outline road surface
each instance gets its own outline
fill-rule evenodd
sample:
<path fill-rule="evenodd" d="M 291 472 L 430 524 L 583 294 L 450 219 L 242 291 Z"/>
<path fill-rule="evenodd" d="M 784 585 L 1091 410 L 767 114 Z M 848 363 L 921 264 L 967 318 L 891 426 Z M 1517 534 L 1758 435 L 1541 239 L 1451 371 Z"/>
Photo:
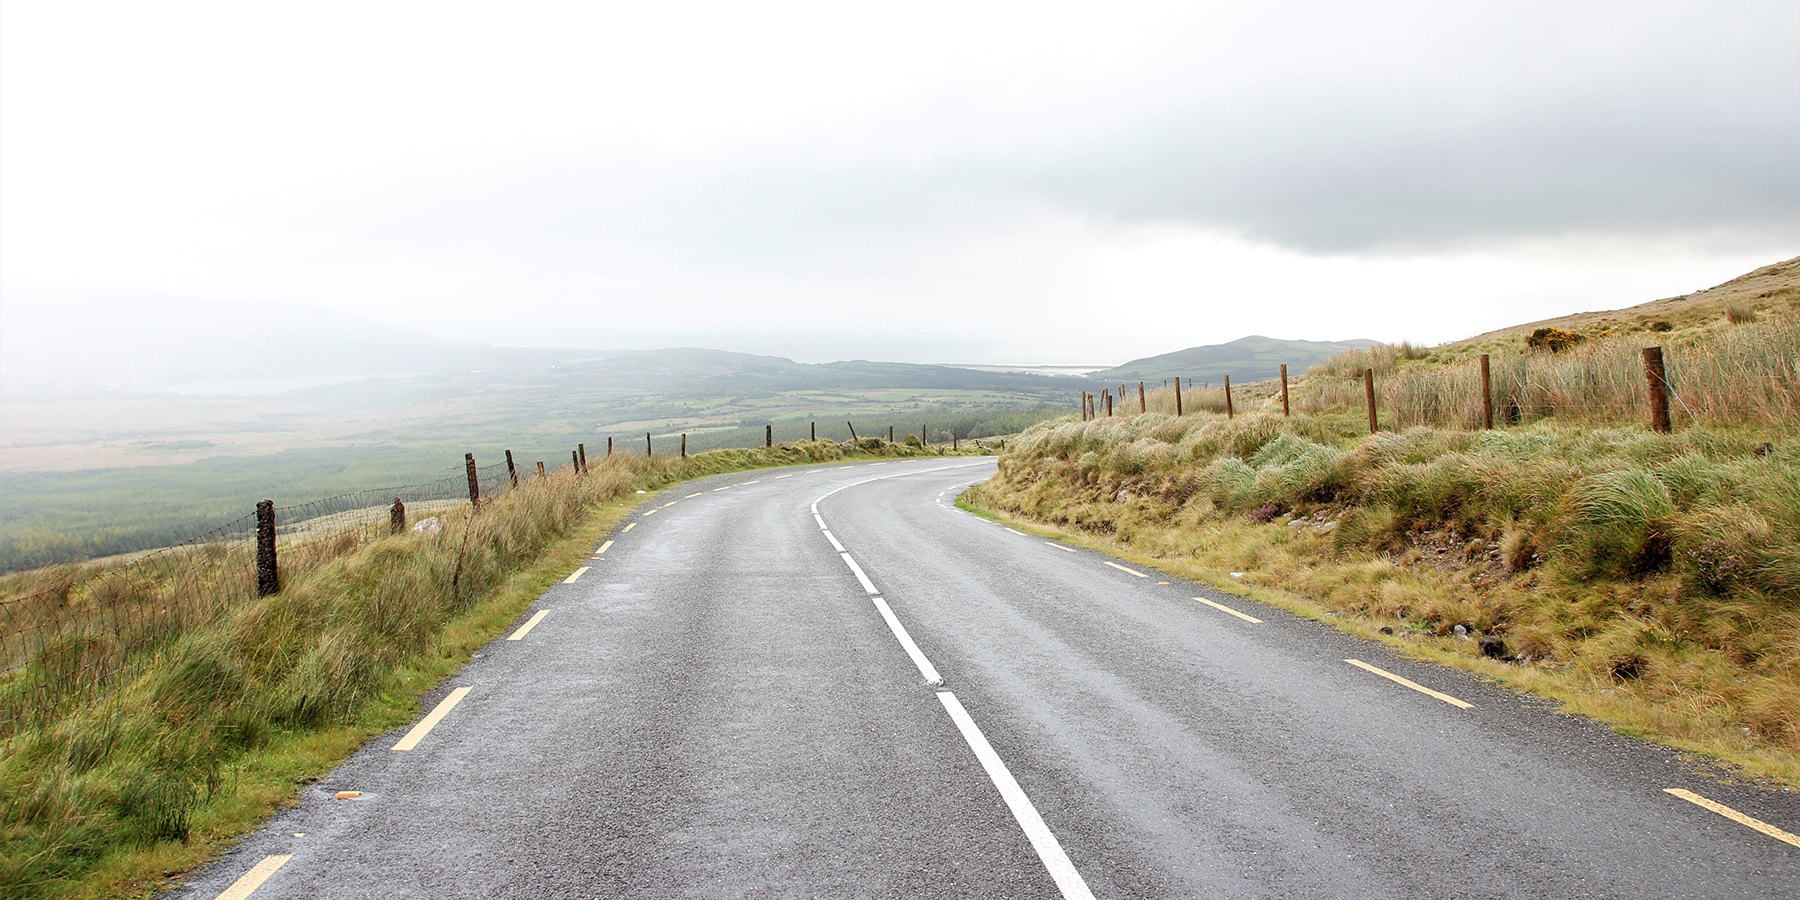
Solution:
<path fill-rule="evenodd" d="M 623 521 L 587 561 L 430 698 L 418 726 L 377 739 L 222 860 L 193 875 L 175 897 L 236 897 L 1800 897 L 1800 796 L 1720 783 L 1661 749 L 1445 669 L 1414 662 L 1278 610 L 1004 527 L 955 509 L 956 493 L 993 473 L 992 459 L 950 458 L 765 471 L 714 478 L 666 490 Z"/>

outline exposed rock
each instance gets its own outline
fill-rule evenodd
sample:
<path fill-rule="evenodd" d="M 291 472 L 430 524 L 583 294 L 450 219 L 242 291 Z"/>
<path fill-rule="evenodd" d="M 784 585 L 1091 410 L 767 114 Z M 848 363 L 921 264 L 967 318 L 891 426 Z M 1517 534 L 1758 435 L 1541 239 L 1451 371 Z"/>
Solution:
<path fill-rule="evenodd" d="M 418 522 L 412 526 L 411 531 L 416 534 L 430 534 L 440 532 L 443 528 L 441 520 L 437 517 L 428 517 Z"/>

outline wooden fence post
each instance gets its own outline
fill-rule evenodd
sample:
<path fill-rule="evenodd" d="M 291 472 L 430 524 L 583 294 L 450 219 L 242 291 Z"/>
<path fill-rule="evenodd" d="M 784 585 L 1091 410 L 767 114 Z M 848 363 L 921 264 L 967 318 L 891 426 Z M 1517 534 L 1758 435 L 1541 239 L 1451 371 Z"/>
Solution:
<path fill-rule="evenodd" d="M 575 450 L 571 450 L 571 459 L 572 467 L 578 475 L 580 472 L 580 462 L 578 452 Z"/>
<path fill-rule="evenodd" d="M 816 431 L 816 421 L 812 421 L 811 425 L 810 440 L 815 441 L 817 440 Z"/>
<path fill-rule="evenodd" d="M 1226 408 L 1228 419 L 1234 418 L 1234 411 L 1231 392 L 1231 387 L 1229 375 L 1224 375 L 1224 388 Z"/>
<path fill-rule="evenodd" d="M 921 446 L 928 447 L 926 426 L 922 424 L 920 438 Z"/>
<path fill-rule="evenodd" d="M 953 452 L 958 449 L 958 438 L 954 425 L 951 429 L 952 447 Z"/>
<path fill-rule="evenodd" d="M 578 443 L 579 465 L 578 471 L 584 475 L 588 470 L 588 465 L 585 453 L 585 443 Z"/>
<path fill-rule="evenodd" d="M 1493 427 L 1493 403 L 1491 383 L 1490 358 L 1488 354 L 1480 354 L 1479 359 L 1479 365 L 1483 410 L 1483 428 L 1490 431 Z"/>
<path fill-rule="evenodd" d="M 765 448 L 772 448 L 772 424 L 765 424 Z"/>
<path fill-rule="evenodd" d="M 607 449 L 606 454 L 609 458 L 613 453 L 613 439 L 610 435 L 607 439 Z"/>
<path fill-rule="evenodd" d="M 505 456 L 509 477 L 510 485 L 517 488 L 519 481 L 511 451 L 509 449 L 505 451 Z"/>
<path fill-rule="evenodd" d="M 1113 417 L 1113 396 L 1110 388 L 1103 390 L 1104 403 L 1107 417 Z"/>
<path fill-rule="evenodd" d="M 680 458 L 684 459 L 687 458 L 687 436 L 685 432 L 680 435 Z"/>
<path fill-rule="evenodd" d="M 542 479 L 547 478 L 546 468 L 543 461 L 537 461 L 536 465 L 538 476 Z"/>
<path fill-rule="evenodd" d="M 1377 418 L 1376 403 L 1372 368 L 1365 368 L 1365 390 L 1367 405 L 1368 421 L 1371 434 L 1377 433 Z"/>
<path fill-rule="evenodd" d="M 651 434 L 647 432 L 646 435 L 646 457 L 649 458 L 653 456 L 653 451 Z"/>
<path fill-rule="evenodd" d="M 1140 403 L 1140 414 L 1147 412 L 1147 407 L 1145 393 L 1145 386 L 1143 380 L 1138 383 L 1138 395 Z"/>
<path fill-rule="evenodd" d="M 406 514 L 405 507 L 400 497 L 395 497 L 393 505 L 390 511 L 390 528 L 392 533 L 396 534 L 406 531 Z"/>
<path fill-rule="evenodd" d="M 259 596 L 267 596 L 277 593 L 279 589 L 279 579 L 276 552 L 276 517 L 272 500 L 264 499 L 256 505 L 256 548 L 257 588 Z"/>
<path fill-rule="evenodd" d="M 472 505 L 479 506 L 479 485 L 476 464 L 471 453 L 465 453 L 465 462 L 469 494 Z"/>
<path fill-rule="evenodd" d="M 1280 371 L 1281 393 L 1283 407 L 1283 411 L 1284 417 L 1290 417 L 1290 411 L 1288 381 L 1288 373 L 1286 364 L 1280 364 Z"/>
<path fill-rule="evenodd" d="M 851 437 L 852 444 L 858 443 L 859 439 L 854 429 L 853 424 L 847 421 L 846 424 L 849 430 Z"/>
<path fill-rule="evenodd" d="M 1174 376 L 1174 386 L 1177 415 L 1180 418 L 1183 414 L 1183 406 L 1182 402 L 1180 376 Z"/>
<path fill-rule="evenodd" d="M 1660 433 L 1670 433 L 1672 429 L 1668 393 L 1669 389 L 1662 346 L 1643 348 L 1642 355 L 1649 392 L 1653 431 Z"/>

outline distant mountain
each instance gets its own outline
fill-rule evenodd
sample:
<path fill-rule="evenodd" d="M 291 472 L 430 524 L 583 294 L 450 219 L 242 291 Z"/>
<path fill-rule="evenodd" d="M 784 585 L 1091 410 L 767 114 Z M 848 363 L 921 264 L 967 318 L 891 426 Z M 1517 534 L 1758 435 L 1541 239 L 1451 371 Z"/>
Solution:
<path fill-rule="evenodd" d="M 1291 376 L 1297 376 L 1313 366 L 1339 353 L 1376 344 L 1373 340 L 1358 340 L 1323 342 L 1278 339 L 1253 335 L 1223 344 L 1199 346 L 1131 361 L 1114 368 L 1092 373 L 1091 379 L 1104 382 L 1159 381 L 1177 376 L 1195 381 L 1219 383 L 1227 375 L 1239 383 L 1278 378 L 1280 365 L 1287 364 Z"/>

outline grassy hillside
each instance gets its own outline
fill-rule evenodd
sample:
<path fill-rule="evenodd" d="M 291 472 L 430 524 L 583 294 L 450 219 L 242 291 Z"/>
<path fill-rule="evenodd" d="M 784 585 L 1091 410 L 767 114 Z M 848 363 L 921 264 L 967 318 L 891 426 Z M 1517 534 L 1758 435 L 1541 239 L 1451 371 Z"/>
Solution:
<path fill-rule="evenodd" d="M 1206 410 L 1178 419 L 1165 413 L 1038 426 L 1010 445 L 997 476 L 970 498 L 981 508 L 1069 532 L 1102 547 L 1274 602 L 1400 647 L 1558 698 L 1575 710 L 1800 786 L 1800 289 L 1800 261 L 1787 261 L 1691 298 L 1515 329 L 1440 348 L 1383 347 L 1354 351 L 1315 369 L 1293 387 L 1295 416 L 1283 418 L 1278 400 L 1240 401 L 1236 420 Z M 1651 432 L 1638 349 L 1653 341 L 1667 349 L 1678 400 L 1675 434 Z M 1491 356 L 1503 417 L 1494 431 L 1482 430 L 1474 355 Z M 1375 368 L 1383 432 L 1369 435 L 1360 374 Z M 1561 350 L 1527 348 L 1525 338 L 1543 326 L 1582 336 Z"/>
<path fill-rule="evenodd" d="M 1239 383 L 1276 378 L 1283 363 L 1295 375 L 1340 353 L 1373 345 L 1375 341 L 1361 340 L 1322 342 L 1277 339 L 1260 336 L 1250 336 L 1223 344 L 1194 347 L 1128 362 L 1114 368 L 1093 373 L 1090 377 L 1096 381 L 1134 383 L 1140 381 L 1156 383 L 1177 377 L 1203 384 L 1221 384 L 1227 375 Z"/>
<path fill-rule="evenodd" d="M 679 459 L 620 456 L 594 462 L 586 476 L 567 469 L 502 494 L 472 513 L 466 501 L 436 513 L 445 525 L 437 533 L 388 535 L 385 523 L 315 532 L 284 546 L 282 591 L 257 598 L 250 550 L 239 544 L 218 542 L 165 553 L 131 566 L 62 567 L 0 578 L 0 829 L 0 895 L 19 898 L 144 896 L 170 876 L 206 860 L 368 739 L 414 718 L 420 695 L 464 664 L 469 654 L 511 623 L 541 591 L 579 562 L 637 495 L 682 479 L 775 464 L 942 452 L 872 441 L 857 450 L 821 440 L 773 450 L 723 451 Z"/>

